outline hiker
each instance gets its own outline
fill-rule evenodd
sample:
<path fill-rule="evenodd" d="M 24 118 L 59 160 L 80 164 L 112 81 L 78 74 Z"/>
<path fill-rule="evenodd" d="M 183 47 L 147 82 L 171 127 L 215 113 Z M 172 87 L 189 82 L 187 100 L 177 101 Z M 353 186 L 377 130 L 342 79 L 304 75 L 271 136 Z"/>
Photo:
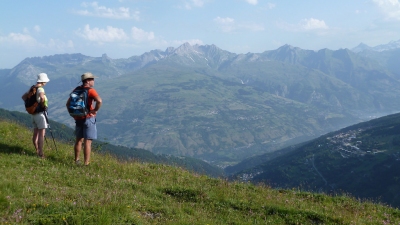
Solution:
<path fill-rule="evenodd" d="M 34 126 L 32 141 L 35 148 L 36 152 L 39 157 L 44 158 L 43 148 L 45 135 L 45 130 L 48 126 L 45 113 L 47 113 L 48 104 L 48 100 L 46 96 L 45 91 L 43 87 L 50 81 L 46 73 L 39 73 L 37 76 L 37 83 L 30 88 L 27 92 L 23 94 L 22 99 L 26 102 L 29 96 L 29 92 L 34 89 L 36 89 L 35 98 L 38 104 L 34 106 L 33 112 L 30 112 L 32 118 L 33 128 Z"/>
<path fill-rule="evenodd" d="M 75 163 L 78 164 L 80 163 L 80 153 L 83 142 L 84 148 L 84 165 L 90 165 L 91 144 L 93 139 L 97 139 L 96 115 L 102 104 L 102 100 L 97 91 L 93 88 L 94 84 L 94 78 L 98 78 L 89 72 L 82 74 L 81 77 L 82 85 L 75 88 L 71 94 L 73 93 L 78 89 L 87 90 L 87 104 L 85 107 L 83 116 L 75 116 L 79 114 L 74 114 L 70 112 L 70 103 L 74 101 L 70 97 L 67 102 L 66 106 L 71 115 L 75 120 L 75 132 L 76 138 L 74 147 L 75 157 Z"/>

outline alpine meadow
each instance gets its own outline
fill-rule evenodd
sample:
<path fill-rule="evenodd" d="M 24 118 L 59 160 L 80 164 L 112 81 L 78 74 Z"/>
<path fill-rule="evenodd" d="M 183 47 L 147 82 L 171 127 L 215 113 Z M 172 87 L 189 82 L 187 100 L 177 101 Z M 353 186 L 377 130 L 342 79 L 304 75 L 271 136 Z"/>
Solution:
<path fill-rule="evenodd" d="M 398 224 L 400 220 L 400 210 L 368 201 L 361 201 L 345 195 L 331 196 L 297 190 L 272 189 L 268 187 L 240 182 L 229 182 L 223 179 L 217 179 L 187 171 L 181 168 L 158 164 L 133 161 L 117 161 L 115 157 L 95 151 L 93 155 L 93 161 L 90 166 L 78 166 L 73 163 L 72 145 L 63 141 L 56 141 L 57 151 L 50 143 L 45 150 L 46 159 L 38 159 L 30 139 L 32 132 L 19 123 L 0 118 L 0 157 L 2 176 L 0 176 L 0 224 L 168 224 L 172 225 L 179 224 L 381 224 Z"/>
<path fill-rule="evenodd" d="M 0 70 L 0 80 L 4 86 L 0 89 L 1 148 L 0 152 L 6 174 L 1 183 L 0 194 L 1 223 L 52 224 L 56 223 L 75 224 L 140 224 L 399 224 L 400 218 L 399 205 L 400 147 L 400 69 L 398 61 L 400 54 L 400 40 L 374 48 L 362 44 L 352 49 L 328 50 L 306 50 L 288 45 L 260 53 L 235 54 L 213 45 L 193 45 L 186 43 L 176 48 L 170 47 L 164 50 L 155 50 L 127 58 L 113 59 L 104 54 L 100 57 L 85 56 L 79 53 L 26 58 L 13 68 Z M 102 96 L 103 104 L 97 118 L 99 140 L 95 142 L 93 165 L 86 169 L 72 164 L 74 120 L 69 116 L 65 106 L 69 93 L 80 83 L 80 74 L 91 71 L 96 77 L 96 89 Z M 46 72 L 51 80 L 46 87 L 46 94 L 50 101 L 48 109 L 55 140 L 61 151 L 54 151 L 48 130 L 45 151 L 49 156 L 44 160 L 36 159 L 27 128 L 32 128 L 20 97 L 35 81 L 39 72 Z M 35 167 L 41 167 L 41 181 L 32 179 Z M 14 181 L 15 173 L 10 167 L 23 171 L 23 176 Z M 26 178 L 32 186 L 20 186 Z M 71 192 L 77 188 L 83 188 L 82 194 Z M 81 177 L 75 178 L 72 171 L 80 173 Z M 90 191 L 91 184 L 95 191 Z"/>

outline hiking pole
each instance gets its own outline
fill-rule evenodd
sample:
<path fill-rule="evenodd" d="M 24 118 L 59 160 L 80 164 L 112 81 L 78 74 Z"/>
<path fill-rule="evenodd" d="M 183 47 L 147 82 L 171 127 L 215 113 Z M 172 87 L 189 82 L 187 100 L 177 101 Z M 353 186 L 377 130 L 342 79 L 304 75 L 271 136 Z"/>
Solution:
<path fill-rule="evenodd" d="M 49 146 L 47 140 L 46 136 L 44 136 L 44 137 L 47 147 Z"/>
<path fill-rule="evenodd" d="M 54 138 L 53 133 L 51 129 L 50 125 L 48 121 L 47 112 L 47 110 L 45 110 L 44 113 L 45 118 L 48 125 L 48 127 L 50 131 L 53 141 L 56 151 L 58 151 L 56 145 Z M 47 138 L 46 141 L 47 143 Z"/>

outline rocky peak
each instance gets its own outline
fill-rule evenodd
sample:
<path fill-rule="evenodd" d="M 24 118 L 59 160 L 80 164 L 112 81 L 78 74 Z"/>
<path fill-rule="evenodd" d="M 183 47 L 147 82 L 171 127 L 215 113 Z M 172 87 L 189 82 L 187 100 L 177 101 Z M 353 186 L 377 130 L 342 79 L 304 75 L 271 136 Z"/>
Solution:
<path fill-rule="evenodd" d="M 183 44 L 177 48 L 174 52 L 175 53 L 179 55 L 184 55 L 192 53 L 194 50 L 194 48 L 187 42 Z"/>
<path fill-rule="evenodd" d="M 352 51 L 357 53 L 365 50 L 370 50 L 373 48 L 363 43 L 361 43 L 356 47 L 351 49 Z"/>
<path fill-rule="evenodd" d="M 103 53 L 105 54 L 102 54 L 102 62 L 110 62 L 111 60 L 112 59 L 108 57 L 107 54 Z"/>
<path fill-rule="evenodd" d="M 175 47 L 168 47 L 165 52 L 168 56 L 169 55 L 173 53 L 175 49 L 173 48 Z"/>

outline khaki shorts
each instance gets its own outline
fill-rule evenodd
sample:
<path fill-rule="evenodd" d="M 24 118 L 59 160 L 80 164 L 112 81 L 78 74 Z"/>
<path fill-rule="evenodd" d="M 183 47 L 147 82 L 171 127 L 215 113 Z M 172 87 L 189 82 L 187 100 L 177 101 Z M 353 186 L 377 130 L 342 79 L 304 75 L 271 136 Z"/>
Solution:
<path fill-rule="evenodd" d="M 33 114 L 32 117 L 32 123 L 34 128 L 40 129 L 44 129 L 48 128 L 48 123 L 47 125 L 46 119 L 44 113 L 45 112 L 38 112 L 40 113 Z"/>

